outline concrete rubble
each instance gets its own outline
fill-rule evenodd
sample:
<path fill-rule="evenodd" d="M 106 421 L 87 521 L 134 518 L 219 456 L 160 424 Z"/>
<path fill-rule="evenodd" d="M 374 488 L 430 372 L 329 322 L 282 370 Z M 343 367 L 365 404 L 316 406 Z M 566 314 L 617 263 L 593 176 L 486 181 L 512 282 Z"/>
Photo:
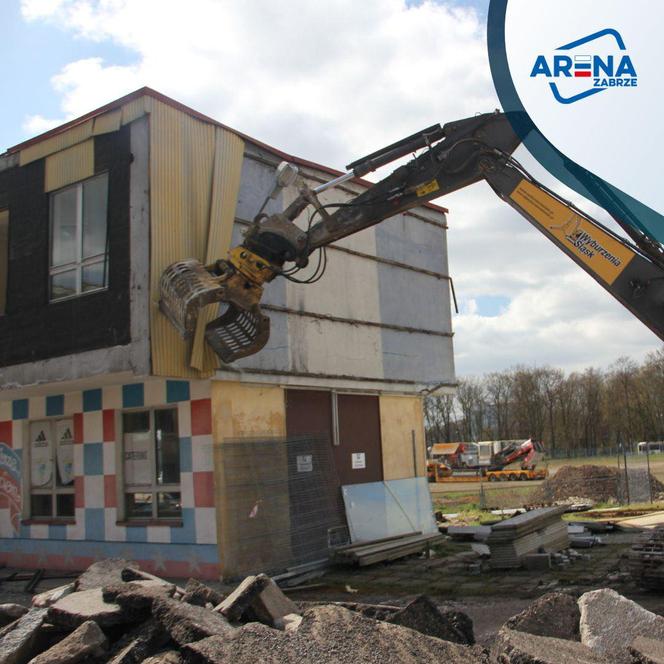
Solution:
<path fill-rule="evenodd" d="M 611 657 L 612 662 L 629 664 L 632 660 L 628 649 L 637 637 L 644 636 L 664 642 L 664 619 L 610 589 L 602 589 L 586 593 L 580 597 L 578 603 L 581 615 L 580 622 L 581 642 L 596 652 Z"/>
<path fill-rule="evenodd" d="M 128 561 L 105 561 L 89 569 L 66 591 L 60 588 L 33 597 L 42 607 L 7 606 L 2 609 L 13 621 L 0 630 L 0 664 L 138 664 L 290 663 L 295 664 L 416 664 L 434 662 L 481 664 L 611 664 L 664 664 L 664 620 L 608 588 L 583 594 L 578 601 L 570 594 L 550 592 L 507 621 L 498 632 L 489 649 L 476 645 L 471 618 L 459 611 L 442 609 L 427 596 L 419 596 L 402 606 L 348 602 L 294 602 L 264 573 L 246 578 L 227 596 L 194 579 L 183 588 L 144 572 Z"/>

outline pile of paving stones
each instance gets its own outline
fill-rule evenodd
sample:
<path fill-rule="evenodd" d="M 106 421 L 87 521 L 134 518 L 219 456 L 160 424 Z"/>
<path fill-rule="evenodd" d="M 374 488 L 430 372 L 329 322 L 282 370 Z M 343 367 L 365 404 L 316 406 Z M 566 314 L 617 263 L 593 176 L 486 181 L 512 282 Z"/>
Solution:
<path fill-rule="evenodd" d="M 543 482 L 533 494 L 532 499 L 534 503 L 547 503 L 566 502 L 572 499 L 576 502 L 589 501 L 593 503 L 616 501 L 620 502 L 625 500 L 627 493 L 625 487 L 624 473 L 616 468 L 593 465 L 583 465 L 581 466 L 563 466 L 552 476 Z M 664 490 L 664 485 L 657 480 L 654 476 L 650 474 L 650 480 L 653 496 Z"/>
<path fill-rule="evenodd" d="M 270 578 L 262 574 L 245 578 L 227 597 L 193 579 L 183 588 L 146 573 L 127 560 L 108 560 L 95 563 L 72 584 L 34 596 L 31 608 L 0 604 L 0 647 L 0 664 L 70 664 L 81 663 L 146 664 L 231 663 L 408 664 L 435 662 L 481 664 L 650 663 L 664 663 L 664 620 L 608 589 L 584 594 L 577 602 L 572 596 L 556 592 L 542 597 L 502 627 L 489 650 L 474 644 L 472 620 L 459 611 L 442 611 L 424 595 L 402 607 L 353 603 L 295 603 L 288 599 Z"/>

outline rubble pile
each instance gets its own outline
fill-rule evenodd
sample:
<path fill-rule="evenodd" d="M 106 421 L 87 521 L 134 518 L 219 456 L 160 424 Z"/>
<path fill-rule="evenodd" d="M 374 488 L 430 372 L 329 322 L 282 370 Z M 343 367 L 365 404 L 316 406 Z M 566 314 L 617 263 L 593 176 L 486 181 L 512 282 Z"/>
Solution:
<path fill-rule="evenodd" d="M 74 664 L 78 662 L 120 664 L 251 663 L 313 662 L 317 664 L 439 662 L 488 664 L 488 652 L 474 643 L 472 620 L 458 611 L 440 611 L 432 601 L 422 595 L 403 607 L 354 604 L 295 605 L 266 574 L 247 577 L 227 596 L 191 578 L 184 589 L 141 570 L 129 560 L 111 559 L 92 564 L 75 582 L 34 596 L 31 607 L 0 604 L 0 664 Z"/>
<path fill-rule="evenodd" d="M 449 664 L 588 664 L 664 662 L 664 619 L 608 589 L 585 593 L 578 601 L 563 592 L 546 594 L 502 626 L 489 650 L 475 645 L 471 618 L 458 611 L 442 611 L 426 596 L 417 597 L 405 606 L 376 605 L 356 603 L 293 603 L 266 574 L 247 577 L 227 597 L 193 579 L 183 588 L 142 571 L 131 562 L 117 559 L 95 563 L 72 584 L 34 596 L 32 607 L 0 605 L 0 621 L 8 623 L 0 628 L 0 664 L 138 664 L 218 664 L 230 662 L 237 664 L 306 664 L 407 664 L 445 662 Z"/>
<path fill-rule="evenodd" d="M 616 468 L 593 465 L 583 465 L 581 466 L 563 466 L 552 476 L 543 482 L 533 494 L 532 499 L 534 503 L 545 503 L 568 502 L 573 499 L 573 502 L 591 501 L 593 503 L 616 501 L 623 501 L 626 497 L 624 474 Z M 651 474 L 650 480 L 653 496 L 664 491 L 664 485 Z"/>

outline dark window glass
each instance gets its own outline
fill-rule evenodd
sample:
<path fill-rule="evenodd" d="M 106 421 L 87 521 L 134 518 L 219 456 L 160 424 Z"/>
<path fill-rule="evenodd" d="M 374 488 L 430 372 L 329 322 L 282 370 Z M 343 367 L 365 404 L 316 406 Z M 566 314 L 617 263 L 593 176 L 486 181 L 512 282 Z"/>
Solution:
<path fill-rule="evenodd" d="M 149 411 L 139 411 L 137 412 L 131 412 L 123 413 L 123 429 L 124 433 L 144 433 L 150 431 L 150 422 Z"/>
<path fill-rule="evenodd" d="M 74 517 L 75 513 L 74 498 L 74 494 L 68 493 L 70 494 L 59 494 L 56 496 L 57 516 L 62 517 Z"/>
<path fill-rule="evenodd" d="M 143 518 L 148 519 L 152 518 L 152 493 L 131 493 L 125 495 L 126 515 L 130 518 Z"/>
<path fill-rule="evenodd" d="M 178 492 L 166 492 L 164 493 L 158 493 L 158 516 L 168 518 L 180 517 L 182 512 L 181 507 L 181 494 Z"/>
<path fill-rule="evenodd" d="M 52 517 L 52 495 L 43 495 L 39 494 L 31 496 L 31 516 L 35 518 L 44 517 Z"/>

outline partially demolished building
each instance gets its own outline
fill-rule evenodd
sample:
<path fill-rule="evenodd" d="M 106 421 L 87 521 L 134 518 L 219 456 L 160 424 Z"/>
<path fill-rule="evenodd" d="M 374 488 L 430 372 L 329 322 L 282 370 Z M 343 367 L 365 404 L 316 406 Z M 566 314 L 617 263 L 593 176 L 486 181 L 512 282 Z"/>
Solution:
<path fill-rule="evenodd" d="M 165 266 L 191 256 L 207 264 L 224 255 L 256 213 L 269 190 L 274 170 L 282 158 L 296 162 L 312 184 L 332 179 L 337 171 L 280 152 L 146 88 L 6 151 L 0 158 L 0 562 L 27 567 L 82 569 L 97 558 L 116 556 L 139 561 L 146 569 L 165 575 L 211 577 L 228 571 L 225 532 L 228 523 L 216 447 L 243 438 L 324 435 L 331 447 L 339 486 L 426 475 L 421 393 L 428 388 L 453 389 L 454 378 L 445 211 L 431 204 L 403 213 L 328 248 L 328 274 L 316 285 L 303 286 L 279 280 L 268 286 L 265 310 L 272 320 L 272 335 L 265 350 L 232 366 L 221 366 L 199 335 L 190 349 L 158 310 L 158 280 Z M 337 200 L 363 189 L 358 180 L 326 193 Z M 280 208 L 294 192 L 287 190 L 269 205 Z M 306 458 L 294 472 L 309 473 Z M 273 459 L 257 460 L 268 468 Z"/>

